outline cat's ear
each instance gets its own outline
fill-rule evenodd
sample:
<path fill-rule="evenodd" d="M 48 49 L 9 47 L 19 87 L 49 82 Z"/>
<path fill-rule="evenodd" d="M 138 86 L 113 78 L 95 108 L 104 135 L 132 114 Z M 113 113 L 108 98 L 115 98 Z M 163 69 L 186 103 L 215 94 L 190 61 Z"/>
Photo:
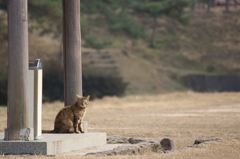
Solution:
<path fill-rule="evenodd" d="M 80 99 L 82 98 L 82 97 L 76 94 L 76 97 Z"/>
<path fill-rule="evenodd" d="M 89 94 L 86 98 L 88 101 L 90 99 L 90 95 Z"/>

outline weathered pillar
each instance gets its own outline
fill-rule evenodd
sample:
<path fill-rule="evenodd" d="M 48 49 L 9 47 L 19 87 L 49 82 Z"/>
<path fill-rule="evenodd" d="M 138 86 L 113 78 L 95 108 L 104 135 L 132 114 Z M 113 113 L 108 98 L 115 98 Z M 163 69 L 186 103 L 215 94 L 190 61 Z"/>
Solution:
<path fill-rule="evenodd" d="M 7 129 L 5 133 L 5 140 L 26 140 L 19 134 L 27 131 L 21 131 L 28 127 L 29 129 L 28 108 L 29 95 L 28 90 L 28 19 L 27 4 L 27 0 L 8 0 L 8 96 L 7 119 Z"/>
<path fill-rule="evenodd" d="M 81 54 L 81 43 L 80 22 L 80 0 L 62 0 L 63 6 L 63 41 L 64 63 L 64 96 L 65 106 L 70 105 L 76 102 L 76 94 L 81 95 L 82 95 L 82 75 Z"/>

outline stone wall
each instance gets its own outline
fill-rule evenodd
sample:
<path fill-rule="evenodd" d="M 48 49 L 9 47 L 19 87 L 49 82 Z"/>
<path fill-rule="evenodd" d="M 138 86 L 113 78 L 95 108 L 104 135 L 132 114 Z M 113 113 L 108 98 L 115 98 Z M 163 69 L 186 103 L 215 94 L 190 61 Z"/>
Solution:
<path fill-rule="evenodd" d="M 240 91 L 240 75 L 189 75 L 184 77 L 185 84 L 190 88 L 195 91 L 202 92 L 235 92 Z"/>

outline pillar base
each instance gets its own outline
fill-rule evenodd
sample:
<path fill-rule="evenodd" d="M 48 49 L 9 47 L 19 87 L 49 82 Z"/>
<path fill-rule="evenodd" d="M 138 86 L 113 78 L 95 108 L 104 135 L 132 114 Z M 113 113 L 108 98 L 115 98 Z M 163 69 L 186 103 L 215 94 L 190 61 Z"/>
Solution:
<path fill-rule="evenodd" d="M 19 133 L 19 138 L 18 140 L 26 141 L 30 141 L 34 140 L 34 129 L 32 128 L 23 128 L 25 129 L 21 129 Z M 4 131 L 4 140 L 8 140 L 9 136 L 8 138 L 9 132 L 8 128 L 7 130 L 6 128 Z"/>
<path fill-rule="evenodd" d="M 31 154 L 48 155 L 56 155 L 61 153 L 73 151 L 96 146 L 101 146 L 106 144 L 106 133 L 85 133 L 75 134 L 77 133 L 69 134 L 58 134 L 50 133 L 52 134 L 44 133 L 41 135 L 45 138 L 41 140 L 27 141 L 23 141 L 19 140 L 15 141 L 5 141 L 1 139 L 2 137 L 3 139 L 3 133 L 0 133 L 0 151 L 0 155 L 4 154 L 7 155 Z"/>
<path fill-rule="evenodd" d="M 35 135 L 34 140 L 40 140 L 45 138 L 42 136 L 36 136 Z"/>

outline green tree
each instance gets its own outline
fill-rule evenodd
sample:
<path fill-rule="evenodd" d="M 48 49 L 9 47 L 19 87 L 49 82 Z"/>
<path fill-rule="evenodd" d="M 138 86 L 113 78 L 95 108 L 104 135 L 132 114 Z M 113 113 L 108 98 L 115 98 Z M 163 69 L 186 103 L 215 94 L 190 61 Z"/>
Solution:
<path fill-rule="evenodd" d="M 7 61 L 6 63 L 7 55 L 7 47 L 8 43 L 7 41 L 8 37 L 7 26 L 7 15 L 6 11 L 7 9 L 7 5 L 6 0 L 2 0 L 1 2 L 0 0 L 0 62 L 2 67 L 0 68 L 0 72 L 5 72 L 5 71 L 7 68 Z M 3 78 L 6 78 L 7 74 L 1 74 L 0 80 L 1 82 Z"/>
<path fill-rule="evenodd" d="M 35 26 L 32 22 L 30 27 L 29 25 L 29 30 L 32 31 L 34 29 L 39 29 L 41 30 L 40 34 L 42 35 L 46 34 L 53 33 L 55 37 L 58 37 L 62 32 L 62 2 L 58 0 L 32 0 L 28 1 L 28 17 L 38 23 Z M 0 3 L 0 9 L 3 10 L 7 11 L 7 0 L 1 0 Z"/>
<path fill-rule="evenodd" d="M 185 14 L 184 13 L 184 8 L 191 5 L 192 1 L 190 0 L 139 0 L 133 2 L 132 7 L 135 13 L 142 16 L 146 16 L 152 18 L 153 23 L 152 24 L 152 32 L 151 36 L 150 45 L 151 47 L 155 47 L 156 45 L 156 40 L 155 40 L 157 25 L 157 19 L 163 16 L 167 16 L 178 20 L 183 23 L 185 23 L 187 22 L 187 18 Z"/>
<path fill-rule="evenodd" d="M 62 5 L 61 1 L 57 0 L 56 1 L 50 0 L 30 0 L 29 2 L 28 0 L 29 18 L 36 21 L 38 25 L 34 25 L 30 26 L 30 31 L 33 29 L 39 29 L 41 30 L 40 35 L 43 35 L 52 33 L 55 36 L 53 37 L 58 37 L 62 35 Z"/>
<path fill-rule="evenodd" d="M 99 1 L 93 0 L 81 0 L 81 11 L 85 14 L 89 14 L 87 15 L 93 14 L 97 15 L 102 18 L 104 18 L 106 25 L 108 28 L 112 33 L 119 32 L 125 33 L 130 37 L 136 38 L 143 37 L 145 34 L 145 30 L 144 26 L 137 22 L 135 18 L 131 13 L 131 8 L 133 1 L 125 0 L 97 0 Z"/>
<path fill-rule="evenodd" d="M 211 8 L 214 7 L 214 0 L 206 0 L 207 7 L 207 11 L 210 11 Z"/>
<path fill-rule="evenodd" d="M 2 9 L 3 10 L 7 10 L 7 0 L 3 0 L 1 1 L 0 2 L 0 11 Z"/>

